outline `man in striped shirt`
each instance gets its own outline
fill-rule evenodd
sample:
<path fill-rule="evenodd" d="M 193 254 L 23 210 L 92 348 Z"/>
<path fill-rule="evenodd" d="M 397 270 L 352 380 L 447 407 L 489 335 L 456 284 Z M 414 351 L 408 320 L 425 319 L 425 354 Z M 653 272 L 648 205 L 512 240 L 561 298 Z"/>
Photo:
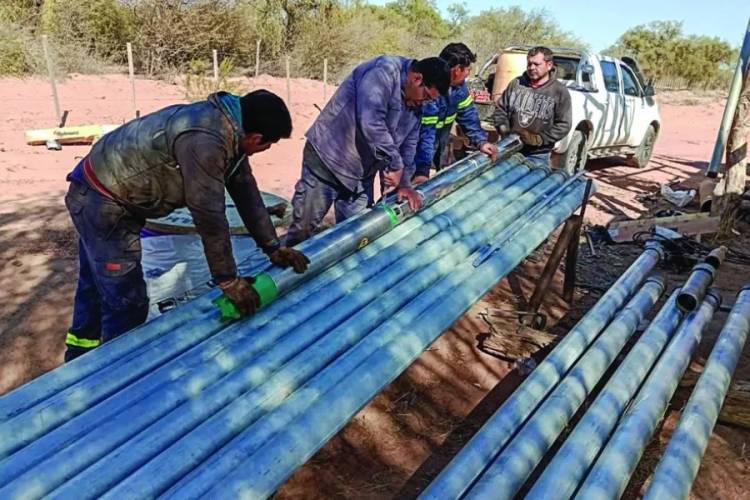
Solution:
<path fill-rule="evenodd" d="M 496 147 L 487 141 L 487 134 L 481 127 L 478 113 L 465 82 L 470 73 L 472 63 L 476 62 L 476 57 L 464 43 L 449 43 L 438 56 L 449 64 L 451 76 L 451 85 L 448 94 L 423 105 L 419 141 L 415 158 L 416 170 L 412 180 L 415 185 L 428 179 L 431 166 L 439 170 L 452 162 L 450 151 L 450 131 L 454 122 L 458 123 L 472 145 L 494 159 L 497 153 Z"/>

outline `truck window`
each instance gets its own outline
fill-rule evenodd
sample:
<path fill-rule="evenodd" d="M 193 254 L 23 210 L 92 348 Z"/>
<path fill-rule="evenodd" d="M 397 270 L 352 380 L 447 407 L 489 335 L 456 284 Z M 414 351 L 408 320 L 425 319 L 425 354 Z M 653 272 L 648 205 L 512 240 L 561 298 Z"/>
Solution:
<path fill-rule="evenodd" d="M 629 68 L 621 64 L 620 66 L 621 68 L 623 79 L 623 88 L 624 94 L 629 96 L 640 97 L 640 92 L 634 76 Z"/>
<path fill-rule="evenodd" d="M 601 61 L 600 65 L 602 70 L 605 87 L 608 92 L 612 92 L 619 93 L 620 91 L 619 79 L 617 73 L 616 67 L 613 62 L 605 61 Z"/>
<path fill-rule="evenodd" d="M 579 59 L 575 58 L 555 56 L 553 58 L 554 65 L 556 69 L 556 76 L 558 80 L 575 81 L 579 63 Z"/>

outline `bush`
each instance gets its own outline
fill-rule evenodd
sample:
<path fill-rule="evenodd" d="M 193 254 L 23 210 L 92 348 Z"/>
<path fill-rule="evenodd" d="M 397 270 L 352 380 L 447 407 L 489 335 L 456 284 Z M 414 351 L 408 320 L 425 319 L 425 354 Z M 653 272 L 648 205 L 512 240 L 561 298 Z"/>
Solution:
<path fill-rule="evenodd" d="M 212 93 L 221 90 L 236 94 L 240 93 L 240 87 L 228 79 L 231 74 L 234 66 L 231 58 L 221 60 L 218 70 L 218 80 L 213 79 L 213 71 L 209 76 L 209 65 L 202 61 L 191 61 L 190 66 L 186 74 L 185 83 L 186 99 L 192 102 L 205 99 Z"/>
<path fill-rule="evenodd" d="M 192 2 L 153 0 L 140 0 L 134 7 L 134 22 L 137 32 L 134 42 L 135 60 L 138 71 L 152 75 L 182 69 L 192 60 L 203 60 L 210 55 L 215 48 L 223 59 L 231 56 L 234 60 L 247 61 L 254 59 L 256 34 L 251 18 L 240 14 L 246 10 L 240 10 L 232 3 L 220 0 L 199 0 Z"/>
<path fill-rule="evenodd" d="M 22 41 L 23 35 L 18 28 L 8 24 L 2 24 L 0 27 L 0 76 L 18 76 L 28 72 L 27 58 L 27 54 Z"/>
<path fill-rule="evenodd" d="M 126 62 L 125 44 L 131 39 L 134 29 L 132 13 L 115 0 L 44 0 L 41 12 L 41 31 L 46 34 L 58 45 L 66 48 L 65 52 L 94 54 L 100 58 L 119 63 Z"/>

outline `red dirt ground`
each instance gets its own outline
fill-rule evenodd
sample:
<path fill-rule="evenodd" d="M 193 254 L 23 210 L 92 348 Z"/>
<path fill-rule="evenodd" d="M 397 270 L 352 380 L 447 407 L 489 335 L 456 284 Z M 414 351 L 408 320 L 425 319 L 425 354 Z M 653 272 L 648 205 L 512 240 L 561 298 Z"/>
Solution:
<path fill-rule="evenodd" d="M 485 421 L 522 378 L 514 366 L 478 351 L 476 336 L 488 329 L 476 316 L 476 307 L 457 323 L 287 482 L 277 495 L 281 498 L 381 498 L 414 496 Z M 65 175 L 88 150 L 88 146 L 65 146 L 61 152 L 24 144 L 25 129 L 54 127 L 53 106 L 45 79 L 0 79 L 0 97 L 5 117 L 0 127 L 0 395 L 62 363 L 63 339 L 70 317 L 77 270 L 75 236 L 62 201 L 66 186 Z M 710 154 L 723 107 L 721 101 L 673 94 L 662 105 L 663 125 L 650 166 L 640 170 L 625 166 L 622 159 L 593 161 L 588 168 L 600 188 L 587 213 L 588 222 L 603 224 L 614 218 L 634 218 L 649 211 L 643 196 L 657 192 L 660 183 L 682 179 L 694 187 Z M 291 106 L 295 127 L 294 136 L 251 160 L 262 189 L 289 198 L 299 172 L 303 134 L 317 114 L 314 104 L 322 105 L 322 83 L 293 78 Z M 719 424 L 716 429 L 692 494 L 694 498 L 750 498 L 750 473 L 744 451 L 749 433 Z M 61 106 L 71 111 L 67 124 L 120 123 L 131 117 L 130 85 L 123 75 L 89 76 L 75 75 L 59 85 Z M 494 304 L 505 302 L 521 309 L 544 262 L 538 259 L 528 261 L 483 299 Z M 138 107 L 142 114 L 185 99 L 184 89 L 178 85 L 139 79 L 137 85 Z M 545 301 L 544 310 L 567 324 L 574 324 L 583 306 L 569 312 L 561 298 L 559 276 Z M 285 80 L 264 76 L 241 81 L 243 89 L 266 88 L 286 96 Z M 738 268 L 724 285 L 726 301 L 731 302 L 742 281 L 750 281 L 748 269 Z M 744 378 L 750 376 L 747 351 L 740 367 Z M 665 428 L 674 425 L 675 411 L 670 411 Z M 664 429 L 652 447 L 666 441 Z M 624 270 L 629 259 L 612 266 Z M 632 496 L 637 496 L 638 485 L 631 485 Z M 579 302 L 588 306 L 594 299 Z"/>

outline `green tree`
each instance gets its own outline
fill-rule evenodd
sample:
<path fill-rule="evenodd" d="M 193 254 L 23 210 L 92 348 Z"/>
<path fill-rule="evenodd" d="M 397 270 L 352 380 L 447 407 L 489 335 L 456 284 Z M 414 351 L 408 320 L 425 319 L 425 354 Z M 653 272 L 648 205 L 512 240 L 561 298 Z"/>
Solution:
<path fill-rule="evenodd" d="M 584 43 L 569 32 L 562 30 L 555 20 L 545 10 L 538 10 L 526 11 L 519 7 L 495 8 L 483 11 L 478 14 L 467 19 L 461 33 L 463 41 L 477 53 L 480 61 L 484 60 L 507 46 L 515 44 L 527 44 L 569 47 L 585 47 Z"/>
<path fill-rule="evenodd" d="M 728 77 L 732 62 L 736 57 L 736 52 L 728 43 L 715 37 L 697 36 L 684 36 L 681 21 L 657 21 L 646 25 L 637 26 L 626 31 L 606 52 L 616 56 L 628 55 L 636 58 L 644 72 L 654 79 L 683 78 L 690 87 L 700 86 L 705 87 L 712 87 L 725 84 Z"/>
<path fill-rule="evenodd" d="M 451 27 L 449 23 L 442 18 L 433 1 L 429 0 L 398 0 L 386 4 L 386 9 L 393 11 L 408 30 L 419 38 L 443 40 L 451 34 Z"/>

